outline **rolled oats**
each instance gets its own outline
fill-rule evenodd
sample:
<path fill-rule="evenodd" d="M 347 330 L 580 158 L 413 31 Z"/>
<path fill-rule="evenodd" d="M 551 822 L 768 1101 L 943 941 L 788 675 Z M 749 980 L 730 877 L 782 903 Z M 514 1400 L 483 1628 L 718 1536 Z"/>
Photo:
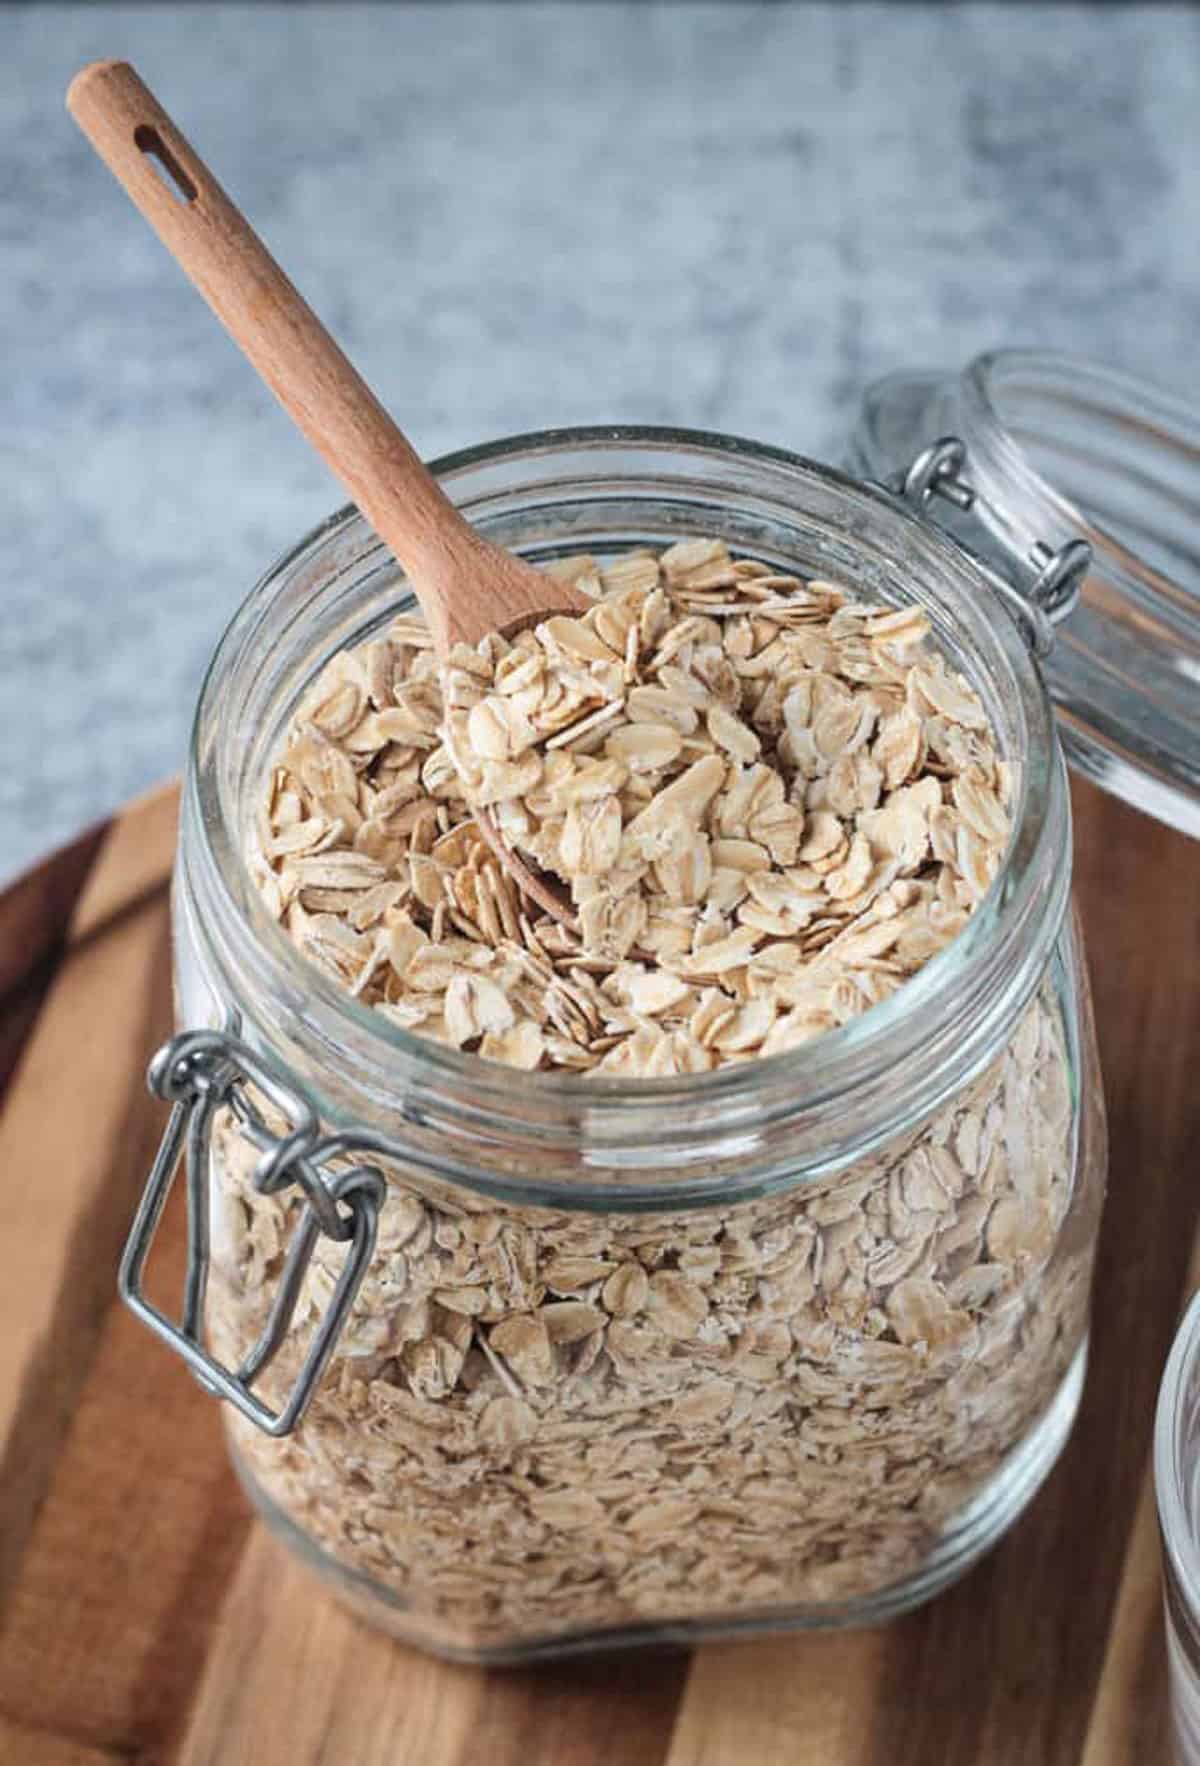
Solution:
<path fill-rule="evenodd" d="M 835 584 L 773 574 L 751 560 L 733 560 L 720 540 L 700 539 L 598 565 L 589 557 L 558 561 L 553 573 L 592 588 L 597 605 L 581 618 L 555 616 L 516 638 L 457 648 L 440 674 L 423 627 L 405 617 L 383 638 L 333 659 L 301 707 L 273 777 L 260 828 L 259 876 L 267 902 L 317 966 L 416 1033 L 519 1067 L 670 1076 L 794 1047 L 883 1000 L 956 935 L 994 877 L 1007 839 L 1009 781 L 978 698 L 930 646 L 920 609 L 874 609 Z M 573 936 L 528 907 L 476 829 L 473 810 L 489 809 L 514 848 L 571 887 L 579 923 Z"/>
<path fill-rule="evenodd" d="M 483 1204 L 393 1168 L 377 1258 L 331 1368 L 296 1436 L 276 1443 L 235 1422 L 239 1451 L 263 1492 L 336 1561 L 380 1583 L 410 1616 L 413 1635 L 483 1652 L 536 1638 L 644 1623 L 801 1609 L 872 1594 L 916 1570 L 960 1511 L 981 1494 L 1054 1397 L 1084 1336 L 1090 1250 L 1062 1230 L 1072 1193 L 1071 1123 L 1042 1080 L 1066 1061 L 1057 1009 L 1048 997 L 1030 1007 L 1017 1036 L 978 1081 L 914 1137 L 823 1185 L 749 1203 L 652 1215 L 587 1215 Z M 254 1153 L 228 1124 L 217 1139 L 216 1173 L 227 1202 L 245 1211 L 235 1266 L 214 1271 L 215 1323 L 226 1354 L 243 1353 L 265 1320 L 293 1223 L 287 1203 L 253 1190 Z M 276 1399 L 298 1368 L 337 1265 L 338 1249 L 322 1244 L 306 1290 L 309 1315 L 267 1375 Z M 1021 1166 L 1010 1162 L 1010 1135 L 1018 1119 L 1028 1129 Z"/>
<path fill-rule="evenodd" d="M 929 1121 L 834 1176 L 761 1198 L 644 1214 L 496 1204 L 385 1159 L 389 1185 L 374 1262 L 301 1429 L 277 1442 L 234 1420 L 241 1457 L 264 1494 L 335 1562 L 384 1589 L 419 1638 L 471 1651 L 637 1624 L 806 1612 L 875 1594 L 915 1572 L 969 1504 L 980 1502 L 1063 1383 L 1084 1335 L 1091 1244 L 1063 1228 L 1073 1201 L 1073 1115 L 1060 1004 L 1049 987 L 1028 1006 L 1005 1050 Z M 597 596 L 591 612 L 454 655 L 440 677 L 425 630 L 411 618 L 329 664 L 300 709 L 271 779 L 258 839 L 263 896 L 312 962 L 416 1034 L 519 1068 L 637 1076 L 698 1072 L 795 1048 L 882 1002 L 958 934 L 997 871 L 1007 838 L 1010 783 L 979 700 L 930 647 L 919 610 L 870 607 L 836 584 L 787 577 L 699 538 L 602 564 L 583 556 L 550 567 Z M 236 1363 L 266 1323 L 299 1205 L 254 1188 L 256 1153 L 224 1117 L 214 1140 L 214 1180 L 229 1228 L 211 1286 L 214 1347 Z M 579 931 L 548 921 L 521 898 L 472 821 L 486 804 L 515 848 L 571 887 Z M 262 1383 L 275 1402 L 298 1372 L 340 1266 L 340 1248 L 320 1239 L 294 1327 Z"/>

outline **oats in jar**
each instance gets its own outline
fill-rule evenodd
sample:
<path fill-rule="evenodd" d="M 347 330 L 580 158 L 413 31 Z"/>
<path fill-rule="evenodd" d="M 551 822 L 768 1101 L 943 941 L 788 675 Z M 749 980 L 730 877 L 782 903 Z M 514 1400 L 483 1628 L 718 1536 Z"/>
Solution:
<path fill-rule="evenodd" d="M 368 1578 L 418 1639 L 473 1652 L 662 1623 L 838 1612 L 842 1603 L 875 1602 L 944 1554 L 961 1516 L 1000 1487 L 1010 1454 L 1037 1436 L 1079 1370 L 1092 1239 L 1070 1240 L 1075 1132 L 1061 1002 L 1045 983 L 986 1064 L 927 1117 L 818 1179 L 801 1172 L 775 1192 L 625 1213 L 618 1197 L 602 1209 L 490 1199 L 398 1155 L 381 1159 L 388 1181 L 376 1258 L 301 1429 L 280 1443 L 235 1420 L 240 1456 L 259 1492 L 343 1569 Z M 981 702 L 935 647 L 918 608 L 879 608 L 836 584 L 782 575 L 705 537 L 599 564 L 585 556 L 552 567 L 595 593 L 593 610 L 453 654 L 440 672 L 422 624 L 407 618 L 329 664 L 294 718 L 260 818 L 260 885 L 296 946 L 362 1001 L 416 1035 L 515 1069 L 640 1080 L 705 1073 L 800 1049 L 888 999 L 961 932 L 1003 860 L 1012 782 Z M 213 1332 L 235 1362 L 265 1326 L 300 1203 L 256 1189 L 256 1154 L 228 1118 L 218 1126 L 213 1171 L 246 1224 L 214 1279 Z M 342 1249 L 319 1239 L 299 1318 L 263 1381 L 277 1401 L 298 1371 L 335 1281 Z M 573 929 L 524 901 L 475 826 L 486 807 L 514 848 L 570 891 Z"/>
<path fill-rule="evenodd" d="M 710 538 L 597 562 L 586 556 L 558 562 L 555 573 L 595 589 L 596 605 L 579 619 L 559 615 L 516 637 L 456 648 L 440 671 L 421 623 L 406 617 L 373 642 L 335 657 L 301 707 L 275 769 L 261 820 L 259 877 L 265 897 L 305 955 L 361 998 L 415 1033 L 520 1068 L 653 1076 L 699 1072 L 796 1047 L 883 1001 L 959 933 L 996 874 L 1007 841 L 1009 778 L 979 699 L 932 645 L 919 608 L 882 609 L 836 584 L 777 573 Z M 512 848 L 568 887 L 577 922 L 569 929 L 526 902 L 477 830 L 475 812 L 489 812 Z"/>

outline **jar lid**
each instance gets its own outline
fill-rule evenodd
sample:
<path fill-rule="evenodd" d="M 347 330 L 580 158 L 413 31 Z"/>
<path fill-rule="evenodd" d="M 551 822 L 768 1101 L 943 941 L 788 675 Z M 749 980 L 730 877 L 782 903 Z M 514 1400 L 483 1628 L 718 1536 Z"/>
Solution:
<path fill-rule="evenodd" d="M 923 504 L 926 514 L 1027 596 L 1034 563 L 1034 599 L 1055 616 L 1056 587 L 1077 577 L 1079 594 L 1061 619 L 1043 666 L 1068 759 L 1074 767 L 1132 805 L 1194 836 L 1200 836 L 1200 421 L 1170 394 L 1101 364 L 1063 354 L 1007 351 L 980 356 L 962 372 L 916 371 L 890 376 L 869 388 L 851 446 L 851 468 Z"/>

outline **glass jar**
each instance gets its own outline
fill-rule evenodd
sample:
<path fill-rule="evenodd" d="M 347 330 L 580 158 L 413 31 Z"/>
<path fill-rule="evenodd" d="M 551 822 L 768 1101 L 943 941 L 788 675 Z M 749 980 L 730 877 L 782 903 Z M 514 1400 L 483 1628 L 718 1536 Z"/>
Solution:
<path fill-rule="evenodd" d="M 391 557 L 353 510 L 334 516 L 274 567 L 222 638 L 202 691 L 184 797 L 174 900 L 178 1021 L 185 1031 L 157 1057 L 151 1080 L 175 1108 L 122 1268 L 125 1297 L 230 1405 L 231 1448 L 249 1493 L 270 1524 L 349 1600 L 400 1637 L 450 1656 L 489 1661 L 794 1626 L 872 1623 L 927 1598 L 963 1572 L 1012 1523 L 1050 1469 L 1070 1430 L 1084 1374 L 1089 1284 L 1105 1174 L 1103 1111 L 1084 963 L 1070 909 L 1071 839 L 1064 762 L 1027 630 L 1006 611 L 993 576 L 891 495 L 785 453 L 714 436 L 605 429 L 519 438 L 442 462 L 441 482 L 484 533 L 535 561 L 709 533 L 778 567 L 841 579 L 886 602 L 919 601 L 944 649 L 981 696 L 1015 776 L 1014 828 L 1003 871 L 961 935 L 888 1002 L 798 1050 L 687 1078 L 642 1080 L 515 1072 L 412 1036 L 308 966 L 264 908 L 243 855 L 288 718 L 327 660 L 413 605 Z M 143 1297 L 142 1266 L 177 1163 L 186 1149 L 193 1255 L 181 1328 Z"/>
<path fill-rule="evenodd" d="M 903 473 L 916 454 L 949 433 L 963 446 L 970 463 L 971 491 L 949 482 L 950 495 L 927 498 L 928 514 L 1007 576 L 1016 560 L 1041 559 L 1047 550 L 1086 541 L 1091 555 L 1082 592 L 1043 667 L 1070 766 L 1121 799 L 1192 836 L 1200 836 L 1200 555 L 1196 490 L 1200 424 L 1194 412 L 1160 389 L 1102 363 L 1054 352 L 1010 350 L 985 353 L 959 371 L 907 371 L 884 378 L 868 391 L 848 455 L 853 470 L 886 481 Z"/>
<path fill-rule="evenodd" d="M 1162 1379 L 1155 1425 L 1154 1448 L 1155 1482 L 1162 1543 L 1164 1596 L 1173 1739 L 1179 1766 L 1200 1766 L 1200 1410 L 1200 1296 L 1195 1295 L 1181 1323 Z"/>

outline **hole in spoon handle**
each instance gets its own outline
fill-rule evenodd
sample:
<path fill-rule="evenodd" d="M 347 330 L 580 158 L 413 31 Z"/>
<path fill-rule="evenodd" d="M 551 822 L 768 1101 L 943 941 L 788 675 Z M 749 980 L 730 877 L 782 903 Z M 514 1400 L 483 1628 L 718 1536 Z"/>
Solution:
<path fill-rule="evenodd" d="M 186 204 L 195 201 L 198 193 L 195 185 L 155 128 L 148 124 L 139 124 L 134 131 L 135 146 L 147 157 L 160 180 L 179 201 Z"/>

